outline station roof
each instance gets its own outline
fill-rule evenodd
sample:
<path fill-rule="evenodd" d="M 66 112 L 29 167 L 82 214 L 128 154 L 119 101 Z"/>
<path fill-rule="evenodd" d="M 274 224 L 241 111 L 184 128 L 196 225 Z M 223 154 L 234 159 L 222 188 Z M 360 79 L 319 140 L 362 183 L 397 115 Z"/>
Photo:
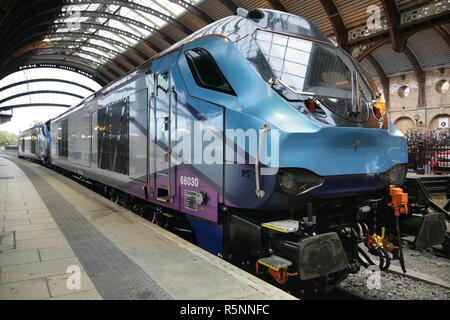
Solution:
<path fill-rule="evenodd" d="M 210 23 L 236 13 L 238 6 L 250 10 L 261 8 L 281 10 L 301 16 L 316 24 L 326 35 L 332 38 L 357 59 L 375 77 L 385 80 L 392 76 L 414 72 L 418 78 L 427 70 L 450 67 L 450 14 L 450 0 L 362 0 L 358 1 L 346 0 L 115 0 L 0 0 L 0 111 L 16 106 L 47 104 L 57 104 L 58 98 L 48 98 L 49 94 L 79 99 L 136 67 L 156 54 Z M 60 72 L 49 72 L 48 68 L 75 72 L 92 81 L 71 80 L 88 88 L 67 82 L 59 82 L 58 86 L 46 82 L 49 78 L 71 81 Z M 25 92 L 19 88 L 25 85 L 34 87 Z M 29 73 L 33 69 L 40 69 L 39 73 Z"/>

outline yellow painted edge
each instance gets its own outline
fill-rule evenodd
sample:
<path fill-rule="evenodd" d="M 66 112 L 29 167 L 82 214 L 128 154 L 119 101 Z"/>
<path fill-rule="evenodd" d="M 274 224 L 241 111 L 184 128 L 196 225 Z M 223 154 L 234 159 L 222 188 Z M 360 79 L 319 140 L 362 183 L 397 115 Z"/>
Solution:
<path fill-rule="evenodd" d="M 262 224 L 263 227 L 267 228 L 281 232 L 285 233 L 285 230 L 281 229 L 266 225 L 267 224 Z"/>
<path fill-rule="evenodd" d="M 258 259 L 258 263 L 263 265 L 273 270 L 278 271 L 280 270 L 263 262 L 259 260 Z"/>

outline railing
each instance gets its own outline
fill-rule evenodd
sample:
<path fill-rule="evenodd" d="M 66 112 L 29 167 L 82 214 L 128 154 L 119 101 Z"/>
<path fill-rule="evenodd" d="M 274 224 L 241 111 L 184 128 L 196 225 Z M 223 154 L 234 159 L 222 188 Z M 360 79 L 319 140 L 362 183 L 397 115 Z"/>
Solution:
<path fill-rule="evenodd" d="M 450 174 L 450 134 L 449 130 L 435 129 L 436 130 L 416 131 L 409 131 L 406 135 L 408 142 L 408 150 L 409 162 L 408 167 L 409 171 L 415 172 L 419 174 L 443 174 L 447 175 Z"/>

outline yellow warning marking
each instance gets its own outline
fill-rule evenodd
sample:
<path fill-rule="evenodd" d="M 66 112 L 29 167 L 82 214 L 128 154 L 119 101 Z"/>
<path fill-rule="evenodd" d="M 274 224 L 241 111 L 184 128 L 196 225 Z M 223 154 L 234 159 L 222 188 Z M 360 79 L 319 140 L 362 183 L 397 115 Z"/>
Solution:
<path fill-rule="evenodd" d="M 258 259 L 258 263 L 263 265 L 273 270 L 278 271 L 279 271 L 279 269 L 272 266 L 259 260 Z"/>
<path fill-rule="evenodd" d="M 270 229 L 285 233 L 285 230 L 281 229 L 271 226 L 264 224 L 262 224 L 262 226 Z"/>

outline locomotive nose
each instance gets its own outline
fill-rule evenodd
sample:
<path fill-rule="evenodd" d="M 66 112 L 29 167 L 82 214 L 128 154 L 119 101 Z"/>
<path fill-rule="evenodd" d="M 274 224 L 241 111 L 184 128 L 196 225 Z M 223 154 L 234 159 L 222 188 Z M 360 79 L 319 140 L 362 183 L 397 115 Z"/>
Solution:
<path fill-rule="evenodd" d="M 386 130 L 363 128 L 330 127 L 322 129 L 315 133 L 295 133 L 287 134 L 281 146 L 280 161 L 281 167 L 288 168 L 304 168 L 320 176 L 352 175 L 363 174 L 374 174 L 386 172 L 395 165 L 408 163 L 407 154 L 407 146 L 404 137 L 396 132 L 390 132 Z"/>

